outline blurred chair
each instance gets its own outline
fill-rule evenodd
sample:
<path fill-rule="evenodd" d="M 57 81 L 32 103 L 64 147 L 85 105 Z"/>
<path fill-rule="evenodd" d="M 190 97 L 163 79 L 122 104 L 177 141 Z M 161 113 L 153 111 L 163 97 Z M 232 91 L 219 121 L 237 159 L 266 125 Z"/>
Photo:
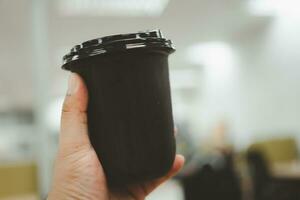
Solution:
<path fill-rule="evenodd" d="M 223 153 L 224 161 L 224 163 L 223 167 L 216 171 L 217 172 L 219 185 L 220 191 L 219 199 L 227 200 L 241 200 L 242 198 L 242 194 L 241 183 L 239 178 L 237 175 L 236 168 L 234 162 L 234 154 L 232 153 Z"/>
<path fill-rule="evenodd" d="M 298 155 L 297 144 L 294 138 L 280 138 L 276 139 L 259 142 L 252 144 L 249 148 L 249 150 L 257 151 L 261 152 L 267 161 L 271 164 L 279 162 L 289 162 L 298 159 Z"/>
<path fill-rule="evenodd" d="M 250 150 L 247 154 L 247 159 L 253 184 L 254 200 L 300 200 L 300 179 L 294 179 L 282 178 L 272 177 L 266 160 L 262 153 L 256 150 Z"/>
<path fill-rule="evenodd" d="M 207 200 L 241 200 L 241 191 L 239 181 L 235 174 L 233 166 L 232 155 L 224 155 L 224 165 L 220 168 L 214 168 L 210 165 L 205 165 L 190 176 L 182 178 L 182 183 L 184 191 L 185 196 L 185 200 L 198 200 L 202 199 Z"/>
<path fill-rule="evenodd" d="M 16 164 L 10 164 L 0 165 L 0 200 L 1 198 L 25 195 L 26 196 L 31 195 L 35 195 L 38 193 L 37 178 L 37 168 L 35 164 L 33 163 L 20 163 Z"/>

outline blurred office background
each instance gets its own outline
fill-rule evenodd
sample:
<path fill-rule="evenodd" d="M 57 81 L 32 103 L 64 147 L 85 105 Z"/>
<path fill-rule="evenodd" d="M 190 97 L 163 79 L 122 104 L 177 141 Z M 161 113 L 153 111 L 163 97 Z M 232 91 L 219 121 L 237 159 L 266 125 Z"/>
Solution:
<path fill-rule="evenodd" d="M 74 45 L 90 39 L 112 34 L 134 32 L 143 30 L 160 28 L 166 37 L 172 39 L 178 51 L 170 56 L 170 74 L 175 122 L 178 129 L 178 151 L 186 156 L 187 162 L 183 172 L 153 193 L 148 199 L 155 200 L 213 199 L 216 193 L 222 194 L 223 199 L 229 200 L 240 199 L 253 200 L 281 198 L 291 200 L 298 195 L 295 188 L 300 188 L 300 165 L 298 149 L 300 142 L 300 22 L 299 1 L 293 0 L 104 0 L 0 0 L 0 199 L 38 199 L 47 194 L 52 173 L 53 161 L 57 146 L 61 103 L 66 91 L 68 72 L 61 70 L 62 58 Z M 288 193 L 292 196 L 281 196 Z"/>

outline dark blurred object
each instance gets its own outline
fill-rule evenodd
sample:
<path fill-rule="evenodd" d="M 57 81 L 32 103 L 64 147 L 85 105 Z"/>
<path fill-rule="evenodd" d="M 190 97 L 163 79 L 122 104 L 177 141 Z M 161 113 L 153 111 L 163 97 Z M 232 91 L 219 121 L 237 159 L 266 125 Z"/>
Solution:
<path fill-rule="evenodd" d="M 214 169 L 211 165 L 207 164 L 201 168 L 191 175 L 183 178 L 182 181 L 185 196 L 185 200 L 196 200 L 200 199 L 209 200 L 241 200 L 241 191 L 238 179 L 234 171 L 233 162 L 233 158 L 232 154 L 225 154 L 224 157 L 224 164 L 222 167 Z"/>
<path fill-rule="evenodd" d="M 253 180 L 254 199 L 257 200 L 300 200 L 300 179 L 288 178 L 281 178 L 273 177 L 270 172 L 269 168 L 265 159 L 262 154 L 258 151 L 251 150 L 247 154 L 247 158 L 251 175 Z"/>
<path fill-rule="evenodd" d="M 251 176 L 252 176 L 252 181 L 253 185 L 254 195 L 255 200 L 261 200 L 264 192 L 267 187 L 267 186 L 270 181 L 270 176 L 269 171 L 267 168 L 267 164 L 264 159 L 262 155 L 262 154 L 257 151 L 249 151 L 247 154 L 247 159 Z"/>

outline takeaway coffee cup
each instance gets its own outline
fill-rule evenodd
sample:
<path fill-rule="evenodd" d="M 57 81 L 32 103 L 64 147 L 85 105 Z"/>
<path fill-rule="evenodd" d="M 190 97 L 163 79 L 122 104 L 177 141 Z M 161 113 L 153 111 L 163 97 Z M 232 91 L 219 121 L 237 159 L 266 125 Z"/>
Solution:
<path fill-rule="evenodd" d="M 113 35 L 91 40 L 75 46 L 70 53 L 64 56 L 62 68 L 80 74 L 87 86 L 89 97 L 87 115 L 88 113 L 88 127 L 90 140 L 100 160 L 105 172 L 109 185 L 113 187 L 119 187 L 151 180 L 164 175 L 169 171 L 173 163 L 175 155 L 175 141 L 173 131 L 173 122 L 170 91 L 168 65 L 168 55 L 174 52 L 171 41 L 163 37 L 159 30 L 127 34 Z"/>

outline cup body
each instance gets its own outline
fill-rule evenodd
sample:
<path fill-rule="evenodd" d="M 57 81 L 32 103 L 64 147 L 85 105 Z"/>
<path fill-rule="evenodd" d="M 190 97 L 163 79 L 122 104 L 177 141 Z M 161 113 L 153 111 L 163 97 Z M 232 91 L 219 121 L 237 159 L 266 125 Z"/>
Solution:
<path fill-rule="evenodd" d="M 87 113 L 88 117 L 88 127 L 89 135 L 92 145 L 96 152 L 104 169 L 109 185 L 113 187 L 119 187 L 151 180 L 165 175 L 171 169 L 175 155 L 175 143 L 170 90 L 169 78 L 168 59 L 169 53 L 154 48 L 130 49 L 129 50 L 97 55 L 74 61 L 67 64 L 68 69 L 81 75 L 86 84 L 89 96 Z"/>

